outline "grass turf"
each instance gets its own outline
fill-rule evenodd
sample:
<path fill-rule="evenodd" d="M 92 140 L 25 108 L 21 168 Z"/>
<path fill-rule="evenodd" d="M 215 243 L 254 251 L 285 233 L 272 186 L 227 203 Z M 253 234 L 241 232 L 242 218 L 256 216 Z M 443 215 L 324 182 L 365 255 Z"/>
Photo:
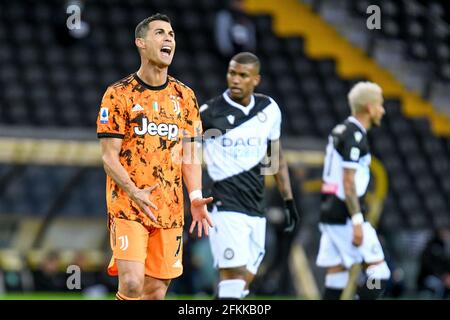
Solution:
<path fill-rule="evenodd" d="M 81 293 L 9 293 L 7 294 L 0 295 L 0 300 L 114 300 L 115 297 L 114 294 L 109 294 L 105 296 L 92 296 L 84 295 Z M 207 295 L 182 295 L 168 294 L 166 300 L 212 300 L 214 297 Z M 252 300 L 293 300 L 298 299 L 297 297 L 285 296 L 252 296 L 247 299 Z"/>

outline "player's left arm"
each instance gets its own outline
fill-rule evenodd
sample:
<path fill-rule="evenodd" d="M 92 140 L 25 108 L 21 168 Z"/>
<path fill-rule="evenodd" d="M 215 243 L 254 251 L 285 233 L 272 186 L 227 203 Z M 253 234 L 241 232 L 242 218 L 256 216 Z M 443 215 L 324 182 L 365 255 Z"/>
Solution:
<path fill-rule="evenodd" d="M 274 156 L 274 160 L 273 158 L 272 161 L 278 161 L 278 170 L 274 176 L 278 190 L 279 190 L 285 204 L 285 213 L 286 219 L 285 224 L 286 226 L 284 230 L 287 232 L 292 232 L 295 228 L 299 219 L 298 212 L 294 202 L 287 161 L 283 152 L 280 140 L 276 140 L 270 142 L 270 154 Z"/>
<path fill-rule="evenodd" d="M 277 172 L 274 176 L 276 181 L 277 186 L 284 200 L 292 200 L 293 198 L 292 192 L 289 175 L 287 162 L 283 152 L 280 140 L 276 140 L 271 142 L 272 154 L 278 155 L 278 167 L 279 168 Z M 273 159 L 276 161 L 277 159 Z"/>
<path fill-rule="evenodd" d="M 212 220 L 209 215 L 206 205 L 213 201 L 213 197 L 203 198 L 202 191 L 202 178 L 201 157 L 202 147 L 201 143 L 202 125 L 200 118 L 199 108 L 194 93 L 190 89 L 186 94 L 186 108 L 184 108 L 186 124 L 184 130 L 182 146 L 183 147 L 182 170 L 183 180 L 188 191 L 191 204 L 190 209 L 191 209 L 192 221 L 189 232 L 192 233 L 196 226 L 198 237 L 202 237 L 203 230 L 206 236 L 209 234 L 209 227 L 213 226 Z"/>
<path fill-rule="evenodd" d="M 343 182 L 345 198 L 345 202 L 352 219 L 353 231 L 353 235 L 352 244 L 356 246 L 361 246 L 363 239 L 363 229 L 362 227 L 364 219 L 362 214 L 356 188 L 355 179 L 356 170 L 351 168 L 347 168 L 343 167 Z"/>
<path fill-rule="evenodd" d="M 200 159 L 201 145 L 194 141 L 185 141 L 183 144 L 183 159 L 182 168 L 183 180 L 188 191 L 191 203 L 191 207 L 192 221 L 189 232 L 192 233 L 197 225 L 198 238 L 202 236 L 202 229 L 206 235 L 209 235 L 209 227 L 213 227 L 213 224 L 206 207 L 207 204 L 213 201 L 213 197 L 203 198 L 202 191 L 202 171 Z"/>
<path fill-rule="evenodd" d="M 363 216 L 357 191 L 356 179 L 356 174 L 361 156 L 361 152 L 360 139 L 356 140 L 357 132 L 345 130 L 343 133 L 342 143 L 338 145 L 337 151 L 341 156 L 343 160 L 342 165 L 342 173 L 343 171 L 342 182 L 345 199 L 345 203 L 351 218 L 353 227 L 353 235 L 352 244 L 359 247 L 363 241 L 363 230 L 364 216 Z"/>

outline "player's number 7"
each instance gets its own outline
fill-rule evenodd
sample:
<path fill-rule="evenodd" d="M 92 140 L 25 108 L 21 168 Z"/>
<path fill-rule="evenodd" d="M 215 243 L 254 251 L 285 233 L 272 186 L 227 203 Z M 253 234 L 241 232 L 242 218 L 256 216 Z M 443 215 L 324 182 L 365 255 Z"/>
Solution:
<path fill-rule="evenodd" d="M 181 247 L 181 241 L 182 237 L 180 236 L 176 236 L 176 241 L 178 242 L 178 246 L 175 254 L 175 257 L 177 257 L 180 251 Z"/>

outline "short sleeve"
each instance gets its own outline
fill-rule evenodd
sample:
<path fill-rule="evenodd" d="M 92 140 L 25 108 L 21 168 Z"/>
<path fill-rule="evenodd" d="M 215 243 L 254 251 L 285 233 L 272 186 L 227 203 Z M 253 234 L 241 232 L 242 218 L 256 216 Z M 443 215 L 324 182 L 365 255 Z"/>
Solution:
<path fill-rule="evenodd" d="M 361 155 L 361 149 L 359 144 L 356 140 L 355 135 L 362 134 L 358 131 L 354 132 L 355 133 L 346 134 L 341 144 L 337 149 L 338 153 L 342 156 L 342 161 L 343 159 L 342 165 L 344 168 L 353 169 L 357 169 L 358 165 Z"/>
<path fill-rule="evenodd" d="M 282 118 L 281 111 L 277 103 L 271 98 L 270 99 L 273 110 L 272 118 L 273 120 L 273 124 L 271 130 L 269 134 L 269 140 L 274 141 L 279 139 L 281 135 L 281 128 Z"/>
<path fill-rule="evenodd" d="M 200 106 L 199 110 L 203 129 L 205 131 L 211 128 L 212 127 L 211 122 L 211 118 L 210 114 L 211 108 L 210 109 L 211 102 L 209 101 Z"/>
<path fill-rule="evenodd" d="M 201 123 L 199 107 L 194 93 L 193 91 L 189 89 L 187 96 L 185 100 L 185 114 L 184 112 L 185 120 L 185 124 L 183 134 L 183 138 L 189 140 L 193 140 L 199 138 L 201 138 L 202 134 L 202 123 Z"/>
<path fill-rule="evenodd" d="M 121 96 L 118 95 L 116 91 L 113 87 L 108 87 L 102 99 L 101 105 L 98 116 L 97 121 L 97 134 L 98 138 L 121 138 L 123 139 L 125 135 L 126 121 L 127 118 L 124 104 Z"/>

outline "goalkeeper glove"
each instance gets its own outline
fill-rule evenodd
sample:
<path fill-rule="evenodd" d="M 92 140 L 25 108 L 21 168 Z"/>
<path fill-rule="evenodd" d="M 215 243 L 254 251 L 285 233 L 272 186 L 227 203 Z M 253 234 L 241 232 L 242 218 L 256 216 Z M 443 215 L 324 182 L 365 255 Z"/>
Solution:
<path fill-rule="evenodd" d="M 297 224 L 299 219 L 299 215 L 296 208 L 294 201 L 291 199 L 287 200 L 285 200 L 285 206 L 284 210 L 285 214 L 285 225 L 284 232 L 291 233 L 293 232 Z"/>

